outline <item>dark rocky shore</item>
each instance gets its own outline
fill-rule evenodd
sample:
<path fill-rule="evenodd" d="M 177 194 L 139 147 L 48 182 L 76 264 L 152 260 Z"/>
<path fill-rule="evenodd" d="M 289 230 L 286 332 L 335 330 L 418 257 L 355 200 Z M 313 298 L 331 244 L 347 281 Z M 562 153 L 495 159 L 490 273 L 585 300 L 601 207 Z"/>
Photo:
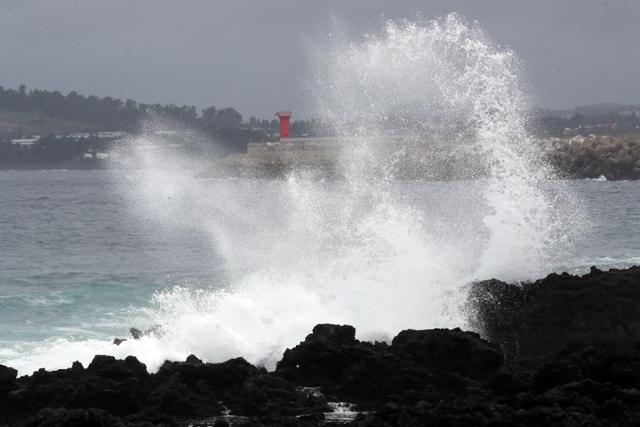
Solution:
<path fill-rule="evenodd" d="M 156 374 L 149 374 L 145 366 L 132 356 L 122 360 L 97 355 L 87 368 L 76 362 L 71 368 L 52 372 L 42 371 L 17 379 L 15 370 L 0 365 L 0 426 L 71 426 L 280 425 L 300 426 L 331 425 L 323 414 L 332 412 L 331 402 L 351 402 L 360 413 L 351 423 L 359 426 L 630 426 L 640 424 L 640 267 L 604 272 L 594 269 L 583 277 L 553 274 L 536 282 L 515 286 L 492 280 L 472 285 L 468 305 L 486 342 L 476 333 L 445 329 L 401 331 L 389 344 L 356 341 L 353 326 L 317 325 L 301 344 L 285 352 L 274 373 L 254 366 L 240 358 L 217 364 L 204 363 L 192 355 L 183 362 L 166 362 Z"/>

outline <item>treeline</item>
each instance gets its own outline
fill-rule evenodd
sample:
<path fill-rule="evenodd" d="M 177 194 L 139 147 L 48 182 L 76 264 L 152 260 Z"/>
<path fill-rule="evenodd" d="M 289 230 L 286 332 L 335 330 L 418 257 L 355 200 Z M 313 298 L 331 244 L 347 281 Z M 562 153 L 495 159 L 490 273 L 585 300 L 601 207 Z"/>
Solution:
<path fill-rule="evenodd" d="M 278 121 L 274 119 L 268 120 L 251 117 L 246 122 L 242 115 L 232 107 L 218 108 L 211 106 L 200 111 L 194 106 L 167 104 L 149 104 L 139 103 L 131 99 L 124 101 L 112 97 L 84 96 L 73 91 L 65 95 L 60 92 L 34 89 L 28 91 L 25 85 L 21 85 L 17 90 L 0 88 L 0 109 L 12 111 L 39 114 L 67 121 L 90 124 L 93 131 L 123 131 L 133 133 L 139 132 L 145 120 L 153 118 L 168 120 L 195 129 L 203 131 L 232 151 L 242 151 L 246 149 L 246 143 L 271 140 L 278 134 Z M 293 134 L 297 136 L 313 134 L 313 121 L 294 121 L 292 128 Z"/>
<path fill-rule="evenodd" d="M 93 125 L 96 131 L 105 130 L 121 130 L 132 131 L 136 130 L 140 120 L 145 114 L 146 106 L 139 105 L 133 100 L 122 101 L 111 97 L 83 96 L 74 91 L 64 95 L 58 91 L 51 91 L 34 89 L 27 91 L 26 85 L 21 85 L 17 90 L 0 88 L 0 108 L 12 111 L 34 113 L 64 120 L 87 123 Z"/>
<path fill-rule="evenodd" d="M 278 120 L 272 118 L 268 120 L 250 117 L 246 121 L 240 112 L 231 107 L 217 108 L 213 106 L 199 110 L 194 106 L 167 104 L 147 104 L 128 99 L 124 101 L 112 97 L 84 96 L 73 91 L 65 95 L 60 92 L 35 89 L 28 90 L 24 84 L 17 89 L 6 89 L 0 86 L 0 110 L 36 114 L 68 122 L 87 125 L 91 131 L 123 131 L 137 134 L 146 120 L 154 118 L 171 121 L 203 132 L 229 151 L 236 152 L 244 151 L 248 142 L 270 141 L 278 137 Z M 545 136 L 562 136 L 636 133 L 640 132 L 640 106 L 611 104 L 599 104 L 563 111 L 537 110 L 532 117 L 536 133 Z M 323 124 L 319 119 L 309 120 L 297 120 L 292 123 L 292 136 L 320 136 L 331 134 L 332 128 Z M 10 137 L 29 136 L 14 130 Z M 394 129 L 394 123 L 388 122 L 389 129 Z"/>

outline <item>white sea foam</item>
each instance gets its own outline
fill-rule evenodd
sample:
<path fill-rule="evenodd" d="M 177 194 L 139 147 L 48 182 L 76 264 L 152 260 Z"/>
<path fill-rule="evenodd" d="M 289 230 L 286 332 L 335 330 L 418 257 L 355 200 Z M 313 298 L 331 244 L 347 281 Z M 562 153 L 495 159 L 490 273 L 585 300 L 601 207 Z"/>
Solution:
<path fill-rule="evenodd" d="M 165 335 L 128 341 L 117 347 L 104 341 L 50 342 L 38 354 L 9 362 L 25 372 L 41 366 L 61 367 L 77 359 L 87 363 L 94 354 L 136 355 L 153 370 L 165 359 L 183 359 L 191 352 L 208 361 L 221 361 L 238 355 L 273 368 L 285 348 L 297 344 L 319 321 L 354 324 L 360 338 L 388 338 L 404 328 L 466 327 L 463 287 L 473 280 L 495 277 L 508 280 L 531 279 L 545 273 L 562 254 L 575 229 L 564 208 L 560 209 L 553 197 L 567 201 L 569 194 L 547 194 L 539 183 L 549 173 L 530 150 L 515 54 L 492 45 L 478 27 L 468 25 L 455 14 L 443 19 L 425 22 L 389 22 L 383 31 L 354 41 L 337 37 L 314 47 L 313 82 L 318 114 L 331 119 L 336 132 L 350 137 L 341 159 L 346 179 L 334 182 L 319 181 L 298 170 L 282 181 L 208 180 L 196 178 L 199 163 L 173 152 L 150 148 L 154 137 L 142 137 L 132 142 L 126 160 L 131 168 L 125 190 L 133 207 L 162 228 L 191 227 L 210 237 L 215 251 L 225 263 L 228 280 L 200 289 L 181 287 L 157 293 L 142 318 L 150 324 L 161 324 Z M 426 134 L 439 145 L 469 144 L 477 154 L 478 180 L 469 183 L 468 191 L 448 203 L 446 196 L 423 206 L 410 202 L 413 194 L 393 180 L 399 168 L 395 154 L 424 148 Z M 398 143 L 391 148 L 384 144 L 391 134 Z M 432 163 L 429 168 L 447 168 L 447 163 Z"/>

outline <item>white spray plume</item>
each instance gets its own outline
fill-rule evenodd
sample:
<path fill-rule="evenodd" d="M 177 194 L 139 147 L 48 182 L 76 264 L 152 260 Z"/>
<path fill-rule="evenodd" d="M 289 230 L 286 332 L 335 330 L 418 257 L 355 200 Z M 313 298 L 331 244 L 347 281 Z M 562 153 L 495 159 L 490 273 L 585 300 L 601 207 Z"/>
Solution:
<path fill-rule="evenodd" d="M 204 179 L 197 177 L 190 158 L 154 148 L 149 136 L 138 138 L 129 146 L 130 180 L 123 188 L 134 206 L 152 220 L 170 227 L 194 227 L 210 237 L 219 257 L 225 261 L 226 281 L 212 278 L 210 288 L 192 289 L 181 287 L 157 293 L 146 315 L 149 322 L 161 324 L 165 336 L 125 342 L 120 347 L 100 345 L 94 350 L 122 356 L 133 353 L 155 370 L 164 359 L 183 359 L 191 352 L 208 361 L 221 361 L 238 355 L 273 368 L 285 348 L 297 344 L 319 321 L 354 324 L 360 338 L 389 338 L 404 328 L 465 327 L 464 286 L 474 280 L 496 277 L 507 280 L 532 279 L 547 272 L 566 247 L 555 244 L 575 228 L 543 189 L 540 170 L 543 166 L 532 150 L 523 112 L 527 106 L 518 81 L 518 64 L 513 52 L 493 46 L 477 26 L 470 26 L 455 14 L 438 20 L 417 22 L 389 22 L 382 32 L 356 41 L 339 39 L 314 47 L 314 80 L 319 115 L 331 119 L 335 133 L 348 137 L 341 164 L 345 180 L 314 180 L 302 171 L 295 171 L 285 180 Z M 404 165 L 396 160 L 429 152 L 429 147 L 464 147 L 475 156 L 467 175 L 478 179 L 455 183 L 396 180 Z M 427 168 L 441 170 L 451 167 L 446 158 L 425 163 Z"/>

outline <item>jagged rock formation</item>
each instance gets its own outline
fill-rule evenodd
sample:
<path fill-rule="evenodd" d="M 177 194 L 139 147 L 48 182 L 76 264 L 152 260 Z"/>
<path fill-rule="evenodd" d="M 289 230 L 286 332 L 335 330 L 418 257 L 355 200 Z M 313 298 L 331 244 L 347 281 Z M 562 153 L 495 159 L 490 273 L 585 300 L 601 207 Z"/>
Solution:
<path fill-rule="evenodd" d="M 637 305 L 640 300 L 640 267 L 634 267 L 624 270 L 612 270 L 604 272 L 592 267 L 590 274 L 580 277 L 567 274 L 552 274 L 541 280 L 516 286 L 493 280 L 478 283 L 473 286 L 470 295 L 471 304 L 476 310 L 477 326 L 489 340 L 502 346 L 507 356 L 513 358 L 545 355 L 569 345 L 605 342 L 628 346 L 640 343 L 640 312 Z"/>
<path fill-rule="evenodd" d="M 475 310 L 479 326 L 489 341 L 472 332 L 442 329 L 402 331 L 389 343 L 358 341 L 353 326 L 320 324 L 298 345 L 285 352 L 274 373 L 253 366 L 241 358 L 211 365 L 191 355 L 183 362 L 167 362 L 153 375 L 133 356 L 120 361 L 108 356 L 96 356 L 86 369 L 76 361 L 70 369 L 48 372 L 44 370 L 17 379 L 15 370 L 0 365 L 0 426 L 163 426 L 186 425 L 277 425 L 304 426 L 327 425 L 323 415 L 331 410 L 330 401 L 349 401 L 361 412 L 350 424 L 358 426 L 631 426 L 640 424 L 640 320 L 640 267 L 604 272 L 594 269 L 583 277 L 553 274 L 534 283 L 511 285 L 493 280 L 472 285 L 468 302 Z M 229 410 L 242 418 L 225 417 Z"/>

